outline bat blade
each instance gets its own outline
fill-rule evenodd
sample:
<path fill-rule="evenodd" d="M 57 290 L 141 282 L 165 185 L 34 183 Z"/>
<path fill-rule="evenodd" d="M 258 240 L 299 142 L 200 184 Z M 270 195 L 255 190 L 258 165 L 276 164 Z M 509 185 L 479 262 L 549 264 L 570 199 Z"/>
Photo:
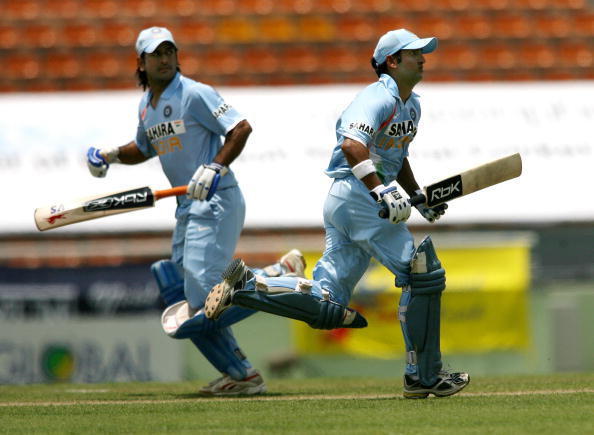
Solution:
<path fill-rule="evenodd" d="M 520 154 L 516 153 L 484 164 L 427 186 L 424 189 L 426 200 L 427 207 L 433 207 L 480 190 L 520 176 L 522 172 L 522 163 Z"/>
<path fill-rule="evenodd" d="M 34 218 L 37 228 L 41 231 L 49 230 L 67 225 L 94 219 L 106 216 L 134 211 L 147 208 L 154 206 L 155 200 L 155 196 L 151 188 L 147 187 L 143 187 L 130 190 L 116 192 L 71 200 L 44 207 L 37 208 L 34 213 Z"/>

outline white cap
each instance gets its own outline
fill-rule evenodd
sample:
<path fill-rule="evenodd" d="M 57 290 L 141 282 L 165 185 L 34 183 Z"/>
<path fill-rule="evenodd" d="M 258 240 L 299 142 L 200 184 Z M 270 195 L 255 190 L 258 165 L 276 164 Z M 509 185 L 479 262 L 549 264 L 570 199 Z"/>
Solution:
<path fill-rule="evenodd" d="M 139 57 L 145 52 L 148 53 L 152 53 L 162 42 L 171 42 L 174 46 L 176 45 L 171 32 L 167 29 L 163 27 L 151 27 L 141 31 L 136 42 L 136 51 Z"/>
<path fill-rule="evenodd" d="M 393 54 L 400 50 L 404 49 L 409 50 L 422 49 L 422 53 L 426 54 L 432 52 L 437 48 L 438 40 L 436 37 L 425 38 L 421 39 L 411 32 L 405 29 L 399 29 L 390 31 L 383 35 L 379 40 L 374 52 L 373 57 L 377 63 L 379 65 L 383 64 L 388 56 Z"/>

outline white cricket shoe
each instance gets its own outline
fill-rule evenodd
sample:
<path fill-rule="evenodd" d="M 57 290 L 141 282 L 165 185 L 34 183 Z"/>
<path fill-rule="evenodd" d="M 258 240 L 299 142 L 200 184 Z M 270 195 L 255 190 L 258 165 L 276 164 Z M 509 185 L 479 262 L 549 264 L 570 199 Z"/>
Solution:
<path fill-rule="evenodd" d="M 305 278 L 305 274 L 306 262 L 301 252 L 297 249 L 293 249 L 282 256 L 278 262 L 263 269 L 269 277 L 288 276 L 293 276 Z"/>
<path fill-rule="evenodd" d="M 252 395 L 262 394 L 266 392 L 266 386 L 262 377 L 255 368 L 248 369 L 246 378 L 240 381 L 235 380 L 227 375 L 216 379 L 199 389 L 199 394 L 206 396 L 229 396 Z"/>

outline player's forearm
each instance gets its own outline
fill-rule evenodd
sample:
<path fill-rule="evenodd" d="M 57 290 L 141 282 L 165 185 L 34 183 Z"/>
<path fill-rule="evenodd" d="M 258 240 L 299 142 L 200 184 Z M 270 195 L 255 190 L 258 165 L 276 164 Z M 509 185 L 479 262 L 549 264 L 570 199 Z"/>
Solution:
<path fill-rule="evenodd" d="M 141 163 L 149 159 L 139 149 L 134 141 L 119 147 L 118 159 L 120 163 L 125 164 L 131 165 Z"/>
<path fill-rule="evenodd" d="M 242 152 L 246 144 L 248 138 L 252 131 L 252 128 L 248 121 L 244 120 L 236 125 L 226 136 L 224 145 L 214 159 L 214 162 L 228 167 Z"/>
<path fill-rule="evenodd" d="M 419 186 L 416 180 L 408 159 L 409 158 L 405 158 L 401 169 L 398 175 L 396 180 L 401 187 L 407 192 L 409 196 L 413 195 L 415 191 L 419 189 Z"/>
<path fill-rule="evenodd" d="M 341 146 L 343 152 L 347 161 L 352 168 L 369 159 L 370 157 L 368 148 L 360 142 L 347 138 L 345 138 Z M 359 179 L 365 184 L 365 186 L 370 190 L 382 184 L 382 182 L 375 171 Z"/>

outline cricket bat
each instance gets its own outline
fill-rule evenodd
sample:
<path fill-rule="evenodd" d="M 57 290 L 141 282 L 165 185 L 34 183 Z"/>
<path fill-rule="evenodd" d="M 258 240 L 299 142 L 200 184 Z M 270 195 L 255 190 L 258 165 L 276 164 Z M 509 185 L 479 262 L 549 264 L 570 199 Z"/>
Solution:
<path fill-rule="evenodd" d="M 414 196 L 410 198 L 411 205 L 425 204 L 428 207 L 434 207 L 449 201 L 517 177 L 521 175 L 522 171 L 522 163 L 520 153 L 516 153 L 511 155 L 489 162 L 424 187 L 423 194 Z M 388 214 L 387 210 L 383 209 L 378 213 L 381 218 L 387 218 Z"/>
<path fill-rule="evenodd" d="M 39 231 L 43 231 L 97 218 L 149 208 L 154 206 L 156 201 L 163 198 L 185 194 L 188 186 L 179 186 L 168 189 L 162 190 L 154 190 L 149 187 L 145 187 L 76 199 L 54 204 L 49 206 L 37 208 L 34 213 L 35 223 Z"/>

